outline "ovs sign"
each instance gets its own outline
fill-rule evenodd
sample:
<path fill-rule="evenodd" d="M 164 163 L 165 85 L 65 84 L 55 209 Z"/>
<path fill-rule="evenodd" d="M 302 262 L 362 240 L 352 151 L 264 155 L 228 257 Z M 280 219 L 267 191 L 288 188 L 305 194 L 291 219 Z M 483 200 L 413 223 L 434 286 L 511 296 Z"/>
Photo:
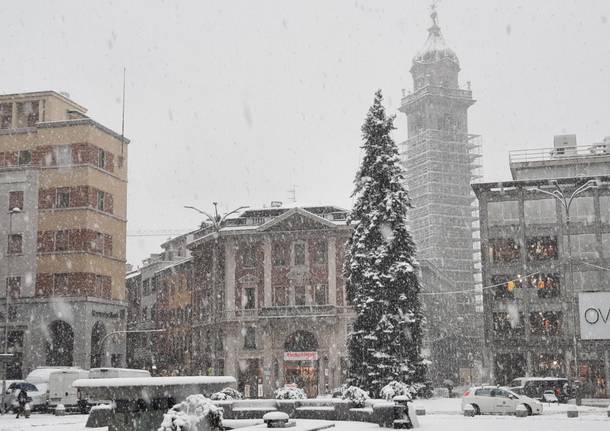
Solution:
<path fill-rule="evenodd" d="M 607 340 L 610 339 L 610 292 L 586 292 L 579 294 L 579 312 L 581 339 L 603 339 Z"/>

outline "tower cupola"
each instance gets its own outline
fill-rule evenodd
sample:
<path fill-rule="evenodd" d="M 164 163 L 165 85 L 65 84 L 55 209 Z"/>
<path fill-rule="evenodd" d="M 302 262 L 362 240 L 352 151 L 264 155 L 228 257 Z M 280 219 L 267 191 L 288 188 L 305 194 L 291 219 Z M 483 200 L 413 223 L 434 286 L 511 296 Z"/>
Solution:
<path fill-rule="evenodd" d="M 437 12 L 434 9 L 431 15 L 432 21 L 432 25 L 428 30 L 428 37 L 424 45 L 417 54 L 413 57 L 411 71 L 414 81 L 415 91 L 427 85 L 454 88 L 458 88 L 458 73 L 460 69 L 459 60 L 456 54 L 447 44 L 442 35 L 438 22 Z"/>

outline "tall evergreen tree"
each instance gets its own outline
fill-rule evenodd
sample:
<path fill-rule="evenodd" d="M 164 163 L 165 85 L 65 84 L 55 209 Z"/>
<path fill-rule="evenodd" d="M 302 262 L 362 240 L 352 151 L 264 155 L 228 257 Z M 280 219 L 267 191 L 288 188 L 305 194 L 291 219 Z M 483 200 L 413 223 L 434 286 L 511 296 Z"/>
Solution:
<path fill-rule="evenodd" d="M 369 391 L 372 396 L 377 396 L 384 385 L 393 380 L 398 380 L 408 384 L 424 383 L 425 366 L 421 356 L 422 328 L 422 314 L 419 296 L 420 288 L 416 272 L 415 245 L 407 228 L 407 211 L 412 207 L 404 182 L 404 174 L 400 162 L 398 148 L 389 133 L 394 129 L 393 123 L 394 117 L 387 117 L 382 103 L 383 97 L 379 89 L 362 127 L 364 157 L 355 179 L 355 204 L 348 221 L 354 227 L 347 245 L 344 272 L 348 297 L 355 308 L 357 315 L 352 332 L 348 336 L 349 367 L 348 374 L 349 383 Z"/>

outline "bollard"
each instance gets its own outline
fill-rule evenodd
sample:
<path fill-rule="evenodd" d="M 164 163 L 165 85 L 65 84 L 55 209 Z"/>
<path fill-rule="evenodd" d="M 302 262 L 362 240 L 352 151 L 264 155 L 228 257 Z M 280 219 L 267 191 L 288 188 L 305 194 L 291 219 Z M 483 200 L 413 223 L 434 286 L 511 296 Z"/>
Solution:
<path fill-rule="evenodd" d="M 475 411 L 474 407 L 470 404 L 469 404 L 464 407 L 463 412 L 465 417 L 474 417 L 475 415 Z"/>
<path fill-rule="evenodd" d="M 567 412 L 567 417 L 570 418 L 574 418 L 579 416 L 579 413 L 576 407 L 574 405 L 573 407 L 568 409 Z"/>
<path fill-rule="evenodd" d="M 516 408 L 516 409 L 515 413 L 516 417 L 527 417 L 528 415 L 528 411 L 524 404 L 519 404 Z"/>
<path fill-rule="evenodd" d="M 54 412 L 55 416 L 64 416 L 65 414 L 65 408 L 63 404 L 58 404 L 55 409 Z"/>
<path fill-rule="evenodd" d="M 29 418 L 31 413 L 31 408 L 28 402 L 24 407 L 24 414 L 25 418 Z"/>
<path fill-rule="evenodd" d="M 415 411 L 418 416 L 424 416 L 426 413 L 426 409 L 420 406 L 415 406 Z"/>

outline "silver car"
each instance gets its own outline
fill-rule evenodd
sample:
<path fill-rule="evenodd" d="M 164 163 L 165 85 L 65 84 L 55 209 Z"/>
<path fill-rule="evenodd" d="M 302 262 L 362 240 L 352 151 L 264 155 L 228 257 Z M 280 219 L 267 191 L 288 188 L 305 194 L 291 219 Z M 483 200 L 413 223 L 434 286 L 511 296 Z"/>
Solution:
<path fill-rule="evenodd" d="M 467 406 L 472 406 L 476 414 L 515 414 L 516 410 L 519 405 L 523 405 L 527 410 L 529 415 L 542 414 L 543 408 L 542 403 L 536 400 L 523 395 L 519 395 L 506 388 L 487 386 L 474 387 L 465 392 L 462 398 L 462 411 Z"/>

